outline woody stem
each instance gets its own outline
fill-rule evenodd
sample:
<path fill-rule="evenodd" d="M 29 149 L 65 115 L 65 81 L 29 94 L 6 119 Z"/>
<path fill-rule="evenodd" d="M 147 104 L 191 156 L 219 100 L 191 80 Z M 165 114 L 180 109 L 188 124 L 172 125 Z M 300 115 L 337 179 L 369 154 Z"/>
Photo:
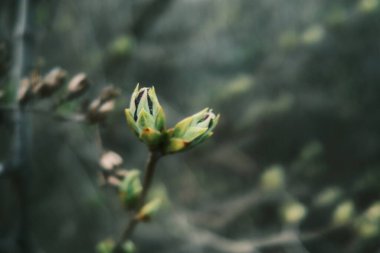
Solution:
<path fill-rule="evenodd" d="M 160 152 L 155 151 L 151 151 L 146 165 L 144 177 L 143 186 L 142 192 L 139 198 L 138 203 L 136 210 L 136 214 L 138 214 L 142 207 L 144 206 L 146 197 L 149 191 L 151 184 L 153 180 L 155 169 L 157 162 L 161 156 L 162 156 Z M 123 252 L 122 247 L 123 243 L 130 239 L 130 238 L 135 230 L 139 222 L 135 215 L 131 220 L 130 220 L 125 229 L 120 240 L 116 245 L 114 249 L 113 253 L 121 253 Z"/>

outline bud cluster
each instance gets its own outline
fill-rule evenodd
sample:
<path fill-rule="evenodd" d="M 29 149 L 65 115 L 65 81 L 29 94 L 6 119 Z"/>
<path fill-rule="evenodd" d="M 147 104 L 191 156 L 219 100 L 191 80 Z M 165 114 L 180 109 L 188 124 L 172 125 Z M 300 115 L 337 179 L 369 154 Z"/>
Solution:
<path fill-rule="evenodd" d="M 215 115 L 211 109 L 207 108 L 191 116 L 184 119 L 175 125 L 175 127 L 167 129 L 165 126 L 165 115 L 156 95 L 154 87 L 146 87 L 140 88 L 138 84 L 131 97 L 130 106 L 125 111 L 127 122 L 130 127 L 140 140 L 147 144 L 151 151 L 158 151 L 162 154 L 170 154 L 186 150 L 195 146 L 201 143 L 212 136 L 214 130 L 219 120 L 220 115 Z"/>

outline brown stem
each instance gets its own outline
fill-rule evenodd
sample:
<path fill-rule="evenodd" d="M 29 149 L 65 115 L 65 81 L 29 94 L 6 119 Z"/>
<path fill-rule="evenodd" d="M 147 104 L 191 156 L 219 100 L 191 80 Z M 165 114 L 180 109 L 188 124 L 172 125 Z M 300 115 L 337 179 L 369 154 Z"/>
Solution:
<path fill-rule="evenodd" d="M 161 153 L 155 151 L 151 151 L 145 170 L 142 193 L 141 194 L 139 198 L 138 203 L 136 210 L 136 214 L 140 211 L 143 206 L 144 206 L 146 197 L 149 191 L 154 175 L 155 168 L 157 162 L 161 156 Z M 121 253 L 123 252 L 122 247 L 123 243 L 130 239 L 139 222 L 139 220 L 134 216 L 129 222 L 127 225 L 126 229 L 124 231 L 120 240 L 116 245 L 113 252 L 116 253 Z"/>

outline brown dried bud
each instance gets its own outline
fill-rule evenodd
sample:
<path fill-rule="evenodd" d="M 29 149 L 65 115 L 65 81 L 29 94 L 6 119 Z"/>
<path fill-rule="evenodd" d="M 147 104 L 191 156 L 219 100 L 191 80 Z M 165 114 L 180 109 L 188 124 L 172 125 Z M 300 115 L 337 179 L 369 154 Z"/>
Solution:
<path fill-rule="evenodd" d="M 108 100 L 113 99 L 119 96 L 120 94 L 120 90 L 113 86 L 114 85 L 111 85 L 104 87 L 100 93 L 99 97 L 102 103 L 103 102 L 108 101 Z"/>
<path fill-rule="evenodd" d="M 96 113 L 101 105 L 101 99 L 99 98 L 97 98 L 93 100 L 90 104 L 88 108 L 89 112 L 92 113 Z"/>
<path fill-rule="evenodd" d="M 104 103 L 99 107 L 98 111 L 100 114 L 104 114 L 104 115 L 109 113 L 114 110 L 115 106 L 115 100 L 111 100 L 109 101 Z"/>
<path fill-rule="evenodd" d="M 111 170 L 119 166 L 123 163 L 123 160 L 121 156 L 115 152 L 111 151 L 106 151 L 108 152 L 103 153 L 101 157 L 99 162 L 101 167 L 107 170 Z"/>
<path fill-rule="evenodd" d="M 115 100 L 110 100 L 106 102 L 102 103 L 100 99 L 101 98 L 98 98 L 92 101 L 90 105 L 87 114 L 87 120 L 92 123 L 96 123 L 100 121 L 104 120 L 109 113 L 114 110 L 115 104 Z"/>
<path fill-rule="evenodd" d="M 68 90 L 67 98 L 65 99 L 70 100 L 71 100 L 76 98 L 82 95 L 89 87 L 90 83 L 88 79 L 86 74 L 82 73 L 80 73 L 73 77 L 69 83 L 67 90 Z"/>
<path fill-rule="evenodd" d="M 43 97 L 46 97 L 51 95 L 56 91 L 63 85 L 66 75 L 66 71 L 58 67 L 53 69 L 47 74 L 45 76 L 37 85 L 33 87 L 33 93 L 34 93 Z"/>

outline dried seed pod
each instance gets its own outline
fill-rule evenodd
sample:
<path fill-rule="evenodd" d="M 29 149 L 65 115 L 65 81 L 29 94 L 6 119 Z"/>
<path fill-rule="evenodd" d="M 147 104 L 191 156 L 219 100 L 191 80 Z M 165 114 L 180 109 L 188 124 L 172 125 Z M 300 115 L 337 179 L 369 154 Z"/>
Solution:
<path fill-rule="evenodd" d="M 123 163 L 123 160 L 121 156 L 115 152 L 113 151 L 108 151 L 104 153 L 103 153 L 99 161 L 101 167 L 107 170 L 111 170 L 119 166 Z"/>
<path fill-rule="evenodd" d="M 86 74 L 82 73 L 80 73 L 78 74 L 72 78 L 68 85 L 67 91 L 67 95 L 66 100 L 71 100 L 76 98 L 80 96 L 86 92 L 89 87 L 90 83 L 88 79 Z"/>
<path fill-rule="evenodd" d="M 37 83 L 37 85 L 33 87 L 33 93 L 38 95 L 42 97 L 46 97 L 50 96 L 61 87 L 64 83 L 64 82 L 66 75 L 66 71 L 58 67 L 53 69 L 47 74 L 44 77 L 41 81 Z"/>
<path fill-rule="evenodd" d="M 108 101 L 102 104 L 101 105 L 98 110 L 99 113 L 105 116 L 107 114 L 113 111 L 115 107 L 115 100 L 111 100 L 109 101 Z"/>
<path fill-rule="evenodd" d="M 104 120 L 108 114 L 114 110 L 115 106 L 115 100 L 110 100 L 103 103 L 102 104 L 99 98 L 93 101 L 90 105 L 88 111 L 86 115 L 87 119 L 90 123 L 97 123 Z"/>
<path fill-rule="evenodd" d="M 120 90 L 113 86 L 113 85 L 109 85 L 105 87 L 101 90 L 99 97 L 102 103 L 103 102 L 107 101 L 111 99 L 114 99 L 120 95 Z"/>

